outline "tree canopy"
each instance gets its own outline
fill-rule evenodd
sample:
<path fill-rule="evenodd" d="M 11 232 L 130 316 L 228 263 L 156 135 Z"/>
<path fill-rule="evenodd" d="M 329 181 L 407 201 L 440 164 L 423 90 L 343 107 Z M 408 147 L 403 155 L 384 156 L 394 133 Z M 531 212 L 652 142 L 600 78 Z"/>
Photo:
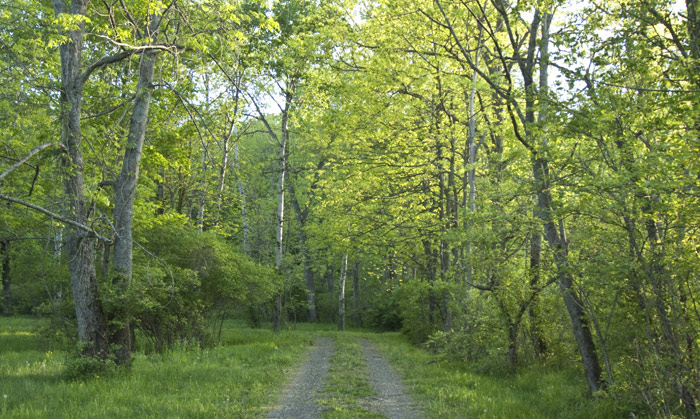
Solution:
<path fill-rule="evenodd" d="M 279 327 L 298 321 L 335 322 L 397 330 L 443 354 L 486 365 L 506 365 L 511 372 L 531 363 L 576 359 L 591 393 L 604 392 L 620 399 L 620 408 L 660 415 L 696 415 L 700 393 L 698 275 L 700 228 L 700 2 L 693 0 L 598 1 L 470 0 L 364 1 L 350 0 L 122 1 L 116 2 L 0 0 L 0 198 L 5 205 L 0 220 L 4 313 L 50 314 L 84 358 L 130 363 L 132 349 L 162 350 L 184 339 L 215 344 L 217 325 L 230 315 Z"/>

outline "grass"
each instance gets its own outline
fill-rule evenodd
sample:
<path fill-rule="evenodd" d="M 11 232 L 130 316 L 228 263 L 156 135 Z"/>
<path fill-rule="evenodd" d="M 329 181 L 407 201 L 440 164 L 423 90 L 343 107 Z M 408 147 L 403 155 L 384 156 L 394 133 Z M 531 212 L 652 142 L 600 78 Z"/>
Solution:
<path fill-rule="evenodd" d="M 565 370 L 534 367 L 525 370 L 514 376 L 492 376 L 476 373 L 466 365 L 456 362 L 436 361 L 434 356 L 407 343 L 405 339 L 397 333 L 387 333 L 371 337 L 403 378 L 405 384 L 430 418 L 470 418 L 474 417 L 497 418 L 556 418 L 577 419 L 614 418 L 625 416 L 623 412 L 617 411 L 612 400 L 589 398 L 581 370 L 575 365 Z"/>
<path fill-rule="evenodd" d="M 118 373 L 108 377 L 97 376 L 83 381 L 67 381 L 60 378 L 65 366 L 65 354 L 48 350 L 37 335 L 29 331 L 37 320 L 22 318 L 0 319 L 0 394 L 7 395 L 2 406 L 2 416 L 17 418 L 78 418 L 101 417 L 122 418 L 145 417 L 167 417 L 171 418 L 264 417 L 286 378 L 285 372 L 295 367 L 308 347 L 308 332 L 303 331 L 274 333 L 269 330 L 227 326 L 221 346 L 210 349 L 179 348 L 160 355 L 146 355 L 135 353 L 131 371 Z"/>
<path fill-rule="evenodd" d="M 171 418 L 265 417 L 277 398 L 290 372 L 298 365 L 314 336 L 323 335 L 335 339 L 336 349 L 321 403 L 325 418 L 376 418 L 382 416 L 369 410 L 371 391 L 367 377 L 367 369 L 358 338 L 372 339 L 390 361 L 428 417 L 435 418 L 611 418 L 624 416 L 609 399 L 589 399 L 580 370 L 574 364 L 570 369 L 530 368 L 515 376 L 498 377 L 479 374 L 459 363 L 435 360 L 434 356 L 409 344 L 400 334 L 353 331 L 337 333 L 332 325 L 297 325 L 297 329 L 275 333 L 266 329 L 251 329 L 232 322 L 226 323 L 221 346 L 205 350 L 189 347 L 176 348 L 158 356 L 135 353 L 131 372 L 118 372 L 107 377 L 94 376 L 82 381 L 63 380 L 66 358 L 64 352 L 54 351 L 34 331 L 39 320 L 31 318 L 0 318 L 0 418 L 84 418 L 99 417 L 122 418 L 166 417 Z"/>
<path fill-rule="evenodd" d="M 367 367 L 362 348 L 355 337 L 357 333 L 335 333 L 335 350 L 329 371 L 329 376 L 324 391 L 324 398 L 321 402 L 324 418 L 383 418 L 383 415 L 373 412 L 368 407 L 368 400 L 374 393 L 369 383 Z"/>

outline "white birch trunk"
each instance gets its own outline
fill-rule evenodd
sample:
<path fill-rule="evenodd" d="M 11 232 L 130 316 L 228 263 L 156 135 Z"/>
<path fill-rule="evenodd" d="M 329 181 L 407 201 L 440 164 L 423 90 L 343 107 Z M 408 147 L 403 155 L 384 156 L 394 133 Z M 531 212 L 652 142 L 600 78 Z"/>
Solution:
<path fill-rule="evenodd" d="M 345 288 L 347 272 L 348 252 L 346 251 L 343 256 L 343 259 L 341 269 L 339 285 L 339 300 L 338 311 L 339 315 L 338 320 L 338 331 L 344 331 L 345 327 Z"/>

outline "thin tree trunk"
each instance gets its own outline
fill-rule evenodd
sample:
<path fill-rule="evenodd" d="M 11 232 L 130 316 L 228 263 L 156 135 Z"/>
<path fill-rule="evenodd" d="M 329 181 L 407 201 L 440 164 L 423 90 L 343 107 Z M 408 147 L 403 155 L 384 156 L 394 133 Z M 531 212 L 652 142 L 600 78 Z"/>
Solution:
<path fill-rule="evenodd" d="M 343 254 L 343 259 L 341 269 L 339 285 L 338 314 L 339 312 L 338 321 L 338 331 L 345 331 L 345 286 L 347 273 L 348 253 L 347 251 Z"/>
<path fill-rule="evenodd" d="M 530 333 L 532 337 L 533 348 L 536 356 L 539 359 L 543 358 L 547 352 L 546 342 L 543 335 L 537 313 L 537 297 L 535 297 L 529 305 L 528 312 L 530 323 Z M 530 264 L 529 268 L 530 282 L 530 289 L 532 290 L 539 285 L 541 273 L 540 269 L 541 259 L 541 244 L 542 238 L 538 225 L 537 231 L 532 233 L 530 240 Z M 535 218 L 539 218 L 537 214 L 537 209 L 533 210 Z"/>
<path fill-rule="evenodd" d="M 290 199 L 295 211 L 297 218 L 298 235 L 303 258 L 306 294 L 307 305 L 309 312 L 309 322 L 317 322 L 316 298 L 315 293 L 314 275 L 312 265 L 311 255 L 307 246 L 307 239 L 305 229 L 309 206 L 304 210 L 301 209 L 293 182 L 289 182 Z"/>
<path fill-rule="evenodd" d="M 0 257 L 2 257 L 2 280 L 3 312 L 3 316 L 9 316 L 12 310 L 11 291 L 11 282 L 10 259 L 10 240 L 2 240 L 0 243 Z"/>
<path fill-rule="evenodd" d="M 475 178 L 476 146 L 476 119 L 474 109 L 477 75 L 475 70 L 472 76 L 472 88 L 469 97 L 469 133 L 467 147 L 468 145 L 468 166 L 467 177 L 469 189 L 468 190 L 468 213 L 473 216 L 476 212 L 476 206 L 475 202 L 476 192 Z M 466 271 L 467 288 L 473 283 L 473 269 L 472 265 L 469 261 L 472 251 L 472 243 L 470 238 L 467 242 L 465 255 L 467 260 Z M 478 66 L 479 50 L 475 52 L 475 65 Z M 469 225 L 473 224 L 469 221 Z"/>
<path fill-rule="evenodd" d="M 549 161 L 545 155 L 535 147 L 532 158 L 533 166 L 533 176 L 536 187 L 538 214 L 543 224 L 545 237 L 552 252 L 557 270 L 556 274 L 567 310 L 571 321 L 575 339 L 581 356 L 585 376 L 591 393 L 597 392 L 603 385 L 601 378 L 602 372 L 586 314 L 583 305 L 574 288 L 569 259 L 568 248 L 562 223 L 560 235 L 554 218 L 551 192 L 549 182 Z M 549 29 L 552 15 L 546 12 L 540 22 L 540 13 L 537 9 L 533 18 L 528 57 L 534 57 L 536 34 L 541 22 L 542 38 L 541 36 L 540 90 L 539 95 L 541 104 L 538 122 L 544 123 L 546 116 L 547 74 L 548 64 Z M 526 99 L 525 128 L 528 139 L 535 139 L 531 132 L 531 125 L 535 124 L 535 96 L 532 66 L 521 63 L 521 68 L 525 82 Z M 542 147 L 546 147 L 546 136 L 541 136 Z"/>
<path fill-rule="evenodd" d="M 237 135 L 237 129 L 236 125 L 240 94 L 239 86 L 237 84 L 234 102 L 234 109 L 229 128 L 225 134 L 223 140 L 221 147 L 222 155 L 217 189 L 216 202 L 216 211 L 214 219 L 214 225 L 218 226 L 220 221 L 223 198 L 226 183 L 225 183 L 228 170 L 228 165 L 231 148 L 231 142 L 233 137 Z M 234 153 L 238 153 L 237 146 L 237 139 L 235 139 L 236 142 L 234 147 L 235 149 Z M 234 156 L 236 162 L 233 164 L 237 164 L 237 156 Z M 240 181 L 239 183 L 239 193 L 241 188 Z"/>
<path fill-rule="evenodd" d="M 519 330 L 520 323 L 519 319 L 517 319 L 509 324 L 508 332 L 509 336 L 509 361 L 511 369 L 514 373 L 517 369 L 518 364 L 517 351 L 517 342 Z"/>
<path fill-rule="evenodd" d="M 197 207 L 197 221 L 196 219 L 197 228 L 200 233 L 204 231 L 204 216 L 206 207 L 207 191 L 207 172 L 208 168 L 207 155 L 208 151 L 206 148 L 202 150 L 202 162 L 201 166 L 202 172 L 200 180 L 199 199 Z"/>
<path fill-rule="evenodd" d="M 356 261 L 353 266 L 353 307 L 355 320 L 355 324 L 360 327 L 362 326 L 362 313 L 361 313 L 359 280 L 360 274 L 360 262 Z"/>
<path fill-rule="evenodd" d="M 277 191 L 278 204 L 277 211 L 276 242 L 276 270 L 281 273 L 283 249 L 284 218 L 285 200 L 285 182 L 287 166 L 287 148 L 289 135 L 288 126 L 288 114 L 291 103 L 292 95 L 287 91 L 285 108 L 282 114 L 282 131 L 279 156 L 279 175 Z M 281 290 L 277 297 L 273 326 L 276 331 L 280 330 L 281 325 L 282 305 L 282 298 L 283 290 Z"/>
<path fill-rule="evenodd" d="M 62 252 L 63 242 L 63 226 L 58 226 L 54 235 L 54 258 L 58 260 L 60 260 Z"/>
<path fill-rule="evenodd" d="M 237 186 L 241 204 L 242 229 L 243 231 L 243 250 L 244 254 L 249 255 L 250 251 L 249 236 L 249 229 L 247 213 L 247 198 L 243 183 L 240 175 L 239 154 L 239 145 L 237 141 L 233 147 L 234 151 L 234 167 L 236 174 Z"/>

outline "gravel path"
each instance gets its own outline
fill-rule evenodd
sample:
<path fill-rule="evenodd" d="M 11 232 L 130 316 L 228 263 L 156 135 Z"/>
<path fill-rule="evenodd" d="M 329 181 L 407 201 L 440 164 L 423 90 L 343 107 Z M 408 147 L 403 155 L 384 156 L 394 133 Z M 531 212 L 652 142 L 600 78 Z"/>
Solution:
<path fill-rule="evenodd" d="M 390 419 L 419 419 L 423 417 L 417 406 L 406 392 L 403 384 L 400 378 L 394 374 L 392 368 L 384 357 L 376 348 L 372 343 L 366 340 L 362 340 L 361 343 L 367 363 L 367 368 L 370 376 L 369 381 L 376 395 L 373 399 L 377 403 L 372 403 L 376 409 Z"/>
<path fill-rule="evenodd" d="M 335 351 L 333 340 L 329 338 L 323 337 L 318 339 L 314 346 L 307 354 L 307 359 L 293 375 L 283 391 L 274 409 L 267 418 L 272 419 L 321 418 L 321 410 L 317 400 L 323 399 L 323 392 L 330 365 L 330 361 Z M 361 403 L 371 410 L 382 414 L 391 419 L 421 419 L 423 416 L 417 406 L 406 392 L 403 384 L 385 358 L 370 341 L 362 339 L 361 343 L 369 374 L 369 382 L 376 395 L 364 399 Z"/>
<path fill-rule="evenodd" d="M 285 388 L 275 408 L 269 416 L 270 419 L 293 418 L 317 418 L 322 415 L 317 401 L 321 396 L 330 364 L 334 351 L 334 345 L 331 339 L 323 337 L 318 339 L 313 348 L 309 352 L 307 361 L 293 375 L 290 382 Z"/>

